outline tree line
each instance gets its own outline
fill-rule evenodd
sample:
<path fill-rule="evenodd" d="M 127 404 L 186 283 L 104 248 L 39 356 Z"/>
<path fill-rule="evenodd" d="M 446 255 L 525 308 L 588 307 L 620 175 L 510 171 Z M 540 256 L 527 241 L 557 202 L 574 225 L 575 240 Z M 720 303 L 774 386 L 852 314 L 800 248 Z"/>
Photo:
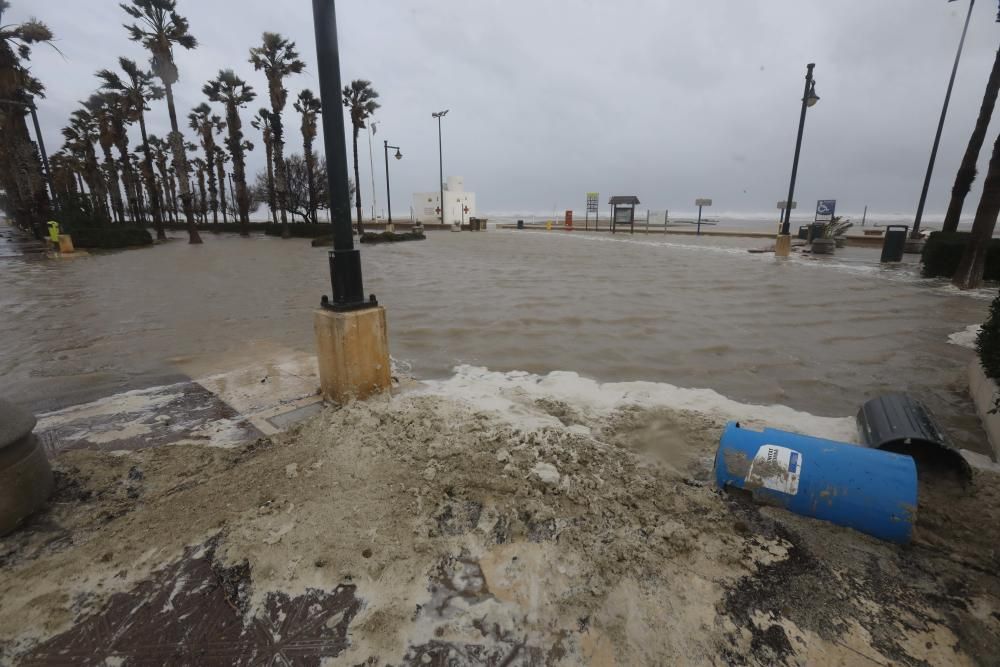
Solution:
<path fill-rule="evenodd" d="M 149 53 L 149 68 L 121 56 L 116 68 L 97 71 L 98 88 L 71 113 L 62 133 L 64 144 L 48 161 L 55 203 L 47 192 L 39 151 L 29 135 L 26 118 L 32 100 L 44 97 L 44 86 L 28 69 L 32 45 L 53 43 L 53 32 L 38 19 L 0 29 L 0 100 L 12 100 L 17 104 L 0 104 L 0 186 L 5 190 L 7 207 L 17 225 L 36 229 L 58 210 L 59 220 L 82 225 L 119 224 L 153 225 L 158 239 L 166 239 L 165 224 L 185 224 L 190 243 L 201 243 L 199 224 L 237 222 L 242 235 L 249 235 L 249 212 L 262 203 L 267 205 L 271 222 L 281 225 L 282 237 L 289 238 L 289 221 L 317 222 L 320 209 L 329 208 L 325 164 L 314 149 L 322 103 L 310 89 L 302 89 L 291 103 L 297 115 L 302 153 L 286 155 L 287 136 L 283 115 L 289 100 L 285 80 L 306 70 L 295 43 L 276 33 L 263 32 L 260 43 L 249 49 L 247 62 L 266 77 L 268 105 L 260 108 L 249 122 L 260 135 L 266 153 L 266 167 L 251 184 L 246 173 L 246 156 L 255 146 L 246 136 L 241 112 L 257 98 L 257 92 L 232 69 L 222 69 L 201 88 L 206 99 L 189 112 L 186 119 L 196 141 L 186 140 L 176 109 L 174 89 L 181 77 L 174 57 L 175 49 L 195 49 L 198 45 L 187 19 L 176 11 L 176 0 L 130 0 L 119 4 L 126 17 L 125 29 L 129 39 L 142 45 Z M 354 130 L 354 181 L 351 185 L 359 214 L 358 229 L 362 231 L 358 182 L 357 136 L 379 104 L 369 81 L 355 80 L 343 90 L 343 103 L 350 113 Z M 171 130 L 162 138 L 147 132 L 146 121 L 152 102 L 164 100 Z M 139 146 L 131 150 L 129 130 L 138 126 Z M 0 0 L 0 24 L 9 2 Z"/>

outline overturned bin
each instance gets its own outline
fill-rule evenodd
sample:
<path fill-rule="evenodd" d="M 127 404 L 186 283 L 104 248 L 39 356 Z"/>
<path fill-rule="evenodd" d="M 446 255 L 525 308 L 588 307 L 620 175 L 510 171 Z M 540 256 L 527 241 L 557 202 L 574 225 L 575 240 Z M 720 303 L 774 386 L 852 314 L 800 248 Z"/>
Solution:
<path fill-rule="evenodd" d="M 904 454 L 913 457 L 921 471 L 929 469 L 950 469 L 967 478 L 973 476 L 970 465 L 936 422 L 930 410 L 920 401 L 904 393 L 892 393 L 870 399 L 862 405 L 856 417 L 859 432 L 864 445 L 876 449 Z"/>
<path fill-rule="evenodd" d="M 742 428 L 734 422 L 727 425 L 720 441 L 715 460 L 716 482 L 720 488 L 741 489 L 757 502 L 781 507 L 793 512 L 845 526 L 887 541 L 905 543 L 910 542 L 917 509 L 917 477 L 915 464 L 911 457 L 885 451 L 773 429 L 758 431 Z"/>
<path fill-rule="evenodd" d="M 47 501 L 53 486 L 53 475 L 47 458 L 36 437 L 32 432 L 36 423 L 34 415 L 0 398 L 0 537 L 9 533 Z"/>

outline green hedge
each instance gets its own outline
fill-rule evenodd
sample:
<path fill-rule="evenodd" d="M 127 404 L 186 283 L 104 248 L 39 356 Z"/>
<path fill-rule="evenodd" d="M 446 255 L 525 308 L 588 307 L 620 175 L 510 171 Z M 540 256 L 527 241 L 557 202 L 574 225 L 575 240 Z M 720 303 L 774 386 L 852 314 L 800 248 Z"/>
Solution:
<path fill-rule="evenodd" d="M 146 245 L 150 245 L 154 242 L 151 234 L 145 228 L 128 226 L 101 226 L 103 227 L 75 228 L 71 230 L 72 240 L 75 248 L 121 248 Z"/>
<path fill-rule="evenodd" d="M 422 233 L 412 232 L 397 233 L 388 231 L 382 232 L 366 232 L 360 238 L 360 243 L 369 244 L 374 244 L 416 240 L 423 240 L 427 237 Z"/>
<path fill-rule="evenodd" d="M 957 269 L 966 245 L 971 235 L 967 232 L 932 232 L 926 242 L 922 254 L 922 272 L 925 277 L 936 277 L 951 278 Z M 985 264 L 984 279 L 991 281 L 1000 280 L 1000 239 L 992 239 L 988 248 Z"/>
<path fill-rule="evenodd" d="M 980 358 L 982 366 L 986 375 L 996 381 L 1000 382 L 1000 295 L 991 304 L 988 316 L 981 329 L 976 341 L 976 348 Z M 994 411 L 1000 406 L 1000 399 L 997 399 Z"/>
<path fill-rule="evenodd" d="M 314 238 L 326 235 L 330 235 L 332 227 L 330 223 L 289 223 L 288 228 L 291 236 L 298 238 Z M 267 224 L 264 229 L 266 235 L 275 236 L 282 236 L 281 224 Z"/>

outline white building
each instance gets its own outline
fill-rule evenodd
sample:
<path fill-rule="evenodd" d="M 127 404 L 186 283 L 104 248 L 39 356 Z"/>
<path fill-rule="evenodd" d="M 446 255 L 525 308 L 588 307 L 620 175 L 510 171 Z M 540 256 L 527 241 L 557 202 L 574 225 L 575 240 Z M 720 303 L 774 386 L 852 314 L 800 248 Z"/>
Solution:
<path fill-rule="evenodd" d="M 468 223 L 470 217 L 477 217 L 475 193 L 465 191 L 463 177 L 449 176 L 444 186 L 444 222 L 448 225 L 459 223 Z M 412 212 L 415 220 L 425 224 L 440 222 L 440 212 L 441 192 L 414 193 L 412 199 Z"/>

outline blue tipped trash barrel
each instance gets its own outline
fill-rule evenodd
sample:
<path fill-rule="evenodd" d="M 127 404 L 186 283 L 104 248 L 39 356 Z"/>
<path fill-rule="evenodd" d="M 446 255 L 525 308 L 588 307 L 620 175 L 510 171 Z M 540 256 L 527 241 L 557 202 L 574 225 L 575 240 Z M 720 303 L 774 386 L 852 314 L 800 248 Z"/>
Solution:
<path fill-rule="evenodd" d="M 730 423 L 723 433 L 715 460 L 716 481 L 720 488 L 735 487 L 747 491 L 760 503 L 779 506 L 793 512 L 849 527 L 887 541 L 906 544 L 911 538 L 917 507 L 917 476 L 914 461 L 909 456 L 773 429 L 758 431 L 742 428 L 736 423 Z"/>

